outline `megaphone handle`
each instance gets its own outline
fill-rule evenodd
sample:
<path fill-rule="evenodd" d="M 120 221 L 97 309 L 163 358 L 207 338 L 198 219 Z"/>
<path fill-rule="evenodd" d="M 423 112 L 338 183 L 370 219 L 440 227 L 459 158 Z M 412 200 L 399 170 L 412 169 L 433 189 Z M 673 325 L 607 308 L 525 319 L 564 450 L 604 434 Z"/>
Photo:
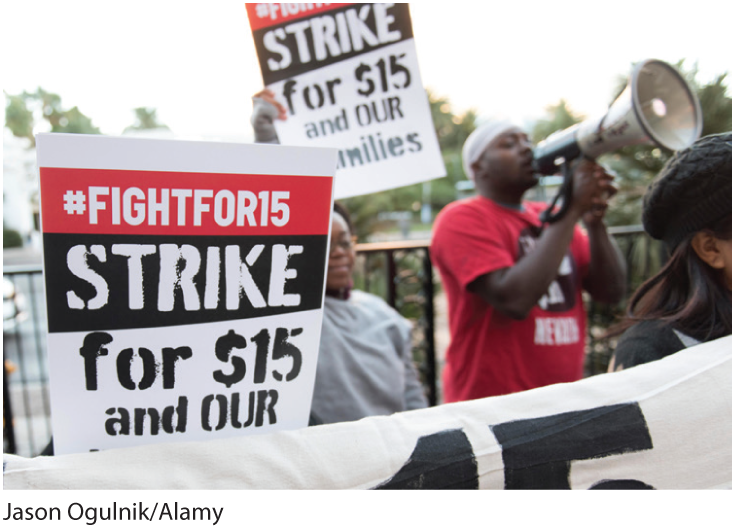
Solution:
<path fill-rule="evenodd" d="M 566 213 L 571 205 L 573 188 L 573 174 L 570 161 L 569 163 L 565 158 L 562 164 L 563 182 L 559 190 L 547 209 L 541 213 L 540 218 L 542 222 L 551 224 L 562 218 Z M 558 211 L 553 212 L 557 202 L 560 198 L 564 199 Z"/>

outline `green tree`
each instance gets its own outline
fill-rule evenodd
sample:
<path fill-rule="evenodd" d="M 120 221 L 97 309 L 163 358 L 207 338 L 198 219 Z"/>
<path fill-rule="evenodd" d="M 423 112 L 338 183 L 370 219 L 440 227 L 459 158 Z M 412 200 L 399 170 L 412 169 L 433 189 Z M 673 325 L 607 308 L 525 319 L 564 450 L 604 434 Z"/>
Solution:
<path fill-rule="evenodd" d="M 531 139 L 536 143 L 546 138 L 554 132 L 559 130 L 563 130 L 583 120 L 583 116 L 575 113 L 570 108 L 566 100 L 562 99 L 557 104 L 548 106 L 545 108 L 548 117 L 537 121 L 531 132 Z"/>
<path fill-rule="evenodd" d="M 27 108 L 26 100 L 20 95 L 10 95 L 5 93 L 6 98 L 5 121 L 6 125 L 16 137 L 23 138 L 29 138 L 33 143 L 33 127 L 34 123 L 33 112 Z"/>
<path fill-rule="evenodd" d="M 466 138 L 476 129 L 477 114 L 475 109 L 470 109 L 456 115 L 452 110 L 452 106 L 448 98 L 435 95 L 429 91 L 428 94 L 432 117 L 447 173 L 447 176 L 431 181 L 431 205 L 433 210 L 438 210 L 457 198 L 457 183 L 467 180 L 462 165 L 462 148 Z"/>
<path fill-rule="evenodd" d="M 158 121 L 157 110 L 151 107 L 138 107 L 133 110 L 135 117 L 135 123 L 132 125 L 125 128 L 124 132 L 140 130 L 163 129 L 169 129 L 168 126 Z"/>
<path fill-rule="evenodd" d="M 476 120 L 477 117 L 475 109 L 470 109 L 460 114 L 455 114 L 452 110 L 452 105 L 447 97 L 437 96 L 427 89 L 427 95 L 429 100 L 432 118 L 439 143 L 442 151 L 456 149 L 461 150 L 465 140 L 476 127 Z"/>
<path fill-rule="evenodd" d="M 358 239 L 364 241 L 367 236 L 377 231 L 392 229 L 395 225 L 394 221 L 379 218 L 381 213 L 401 211 L 411 211 L 415 209 L 414 204 L 421 199 L 421 184 L 415 184 L 381 192 L 339 200 L 347 207 L 353 222 Z"/>
<path fill-rule="evenodd" d="M 92 124 L 91 119 L 82 113 L 76 106 L 69 109 L 63 109 L 59 95 L 46 91 L 39 87 L 34 93 L 25 91 L 18 95 L 6 95 L 6 126 L 12 131 L 15 136 L 28 138 L 33 146 L 35 145 L 33 130 L 37 118 L 34 114 L 34 108 L 38 108 L 41 118 L 47 120 L 51 126 L 51 132 L 70 133 L 100 134 L 100 130 Z"/>

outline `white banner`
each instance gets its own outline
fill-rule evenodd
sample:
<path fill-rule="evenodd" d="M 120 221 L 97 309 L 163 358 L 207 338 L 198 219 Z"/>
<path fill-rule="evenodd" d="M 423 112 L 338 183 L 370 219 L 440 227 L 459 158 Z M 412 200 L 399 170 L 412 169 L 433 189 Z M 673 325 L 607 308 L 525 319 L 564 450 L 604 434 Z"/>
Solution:
<path fill-rule="evenodd" d="M 291 145 L 337 147 L 338 151 L 335 198 L 366 194 L 442 177 L 446 174 L 431 116 L 428 100 L 422 84 L 407 4 L 247 4 L 247 10 L 265 84 L 287 110 L 287 120 L 275 120 L 280 144 Z"/>
<path fill-rule="evenodd" d="M 172 445 L 153 445 L 94 453 L 30 459 L 4 455 L 4 488 L 9 489 L 386 489 L 724 489 L 732 486 L 732 337 L 727 337 L 684 350 L 664 359 L 627 370 L 509 395 L 360 420 L 259 436 Z"/>
<path fill-rule="evenodd" d="M 54 451 L 59 454 L 179 441 L 197 441 L 307 426 L 316 369 L 321 326 L 335 156 L 334 149 L 276 148 L 270 146 L 121 138 L 97 136 L 45 134 L 36 139 L 40 172 L 46 294 L 48 313 L 48 350 Z"/>

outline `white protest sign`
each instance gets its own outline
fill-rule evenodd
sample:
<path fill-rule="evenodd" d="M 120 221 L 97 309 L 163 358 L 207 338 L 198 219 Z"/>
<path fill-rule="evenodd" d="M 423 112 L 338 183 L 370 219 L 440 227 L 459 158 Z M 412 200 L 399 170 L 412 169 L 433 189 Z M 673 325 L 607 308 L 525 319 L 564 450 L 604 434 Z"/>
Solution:
<path fill-rule="evenodd" d="M 59 454 L 165 442 L 202 440 L 304 427 L 308 420 L 318 354 L 335 162 L 335 150 L 306 148 L 56 134 L 37 136 L 48 326 L 48 349 L 54 449 Z"/>
<path fill-rule="evenodd" d="M 338 148 L 338 166 L 336 176 L 335 199 L 377 192 L 445 176 L 446 172 L 433 124 L 428 100 L 421 81 L 408 4 L 279 4 L 253 3 L 246 6 L 264 81 L 287 110 L 287 120 L 275 120 L 280 143 L 284 145 L 327 146 Z"/>
<path fill-rule="evenodd" d="M 30 459 L 5 455 L 5 489 L 264 489 L 682 489 L 728 489 L 732 487 L 732 336 L 727 337 L 692 347 L 658 361 L 617 372 L 518 393 L 365 419 L 257 436 L 173 445 L 153 445 L 96 453 Z"/>

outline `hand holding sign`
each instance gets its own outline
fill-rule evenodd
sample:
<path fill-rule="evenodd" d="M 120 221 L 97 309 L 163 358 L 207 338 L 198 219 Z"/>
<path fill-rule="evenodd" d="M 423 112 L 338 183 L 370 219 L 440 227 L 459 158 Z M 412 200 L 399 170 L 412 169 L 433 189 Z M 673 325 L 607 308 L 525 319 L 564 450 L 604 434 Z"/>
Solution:
<path fill-rule="evenodd" d="M 276 100 L 275 95 L 270 89 L 265 88 L 253 96 L 253 99 L 260 99 L 269 104 L 274 106 L 277 112 L 277 119 L 285 120 L 287 116 L 286 110 L 281 103 Z"/>

